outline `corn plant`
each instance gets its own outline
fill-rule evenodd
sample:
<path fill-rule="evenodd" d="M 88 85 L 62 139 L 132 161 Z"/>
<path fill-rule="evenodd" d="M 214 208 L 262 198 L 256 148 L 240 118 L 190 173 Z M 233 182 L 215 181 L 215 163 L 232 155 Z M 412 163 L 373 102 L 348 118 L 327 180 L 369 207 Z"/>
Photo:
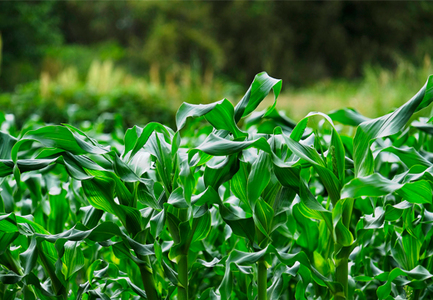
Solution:
<path fill-rule="evenodd" d="M 430 299 L 432 294 L 433 242 L 432 236 L 433 128 L 429 119 L 411 120 L 413 114 L 429 105 L 433 100 L 433 77 L 429 78 L 423 88 L 405 104 L 391 113 L 376 119 L 369 119 L 353 109 L 343 109 L 329 113 L 312 112 L 296 123 L 275 108 L 283 83 L 263 72 L 256 76 L 243 98 L 235 106 L 227 98 L 207 105 L 183 103 L 176 114 L 176 131 L 159 123 L 152 123 L 127 129 L 124 135 L 118 119 L 112 134 L 103 133 L 103 121 L 90 127 L 75 128 L 69 125 L 46 125 L 32 118 L 19 130 L 13 126 L 13 116 L 1 115 L 0 175 L 1 179 L 0 224 L 0 299 L 259 299 Z M 274 95 L 274 105 L 262 111 L 254 111 L 272 90 Z"/>

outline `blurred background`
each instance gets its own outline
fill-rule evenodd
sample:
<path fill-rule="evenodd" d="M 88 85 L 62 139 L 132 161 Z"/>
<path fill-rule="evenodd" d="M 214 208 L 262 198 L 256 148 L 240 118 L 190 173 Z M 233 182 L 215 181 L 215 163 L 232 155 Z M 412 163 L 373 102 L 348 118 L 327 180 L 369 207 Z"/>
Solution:
<path fill-rule="evenodd" d="M 235 103 L 241 98 L 257 73 L 265 71 L 274 77 L 283 79 L 283 89 L 277 107 L 285 111 L 290 118 L 298 120 L 312 110 L 326 112 L 337 108 L 352 107 L 369 117 L 381 115 L 406 101 L 417 92 L 433 69 L 430 56 L 433 51 L 433 2 L 364 2 L 332 1 L 328 2 L 172 1 L 86 1 L 57 1 L 29 2 L 1 1 L 0 6 L 1 57 L 0 82 L 0 111 L 15 114 L 18 125 L 36 113 L 44 122 L 77 124 L 85 120 L 92 122 L 105 115 L 113 116 L 125 126 L 143 125 L 150 121 L 157 121 L 173 126 L 175 112 L 182 102 L 207 103 L 226 98 Z"/>

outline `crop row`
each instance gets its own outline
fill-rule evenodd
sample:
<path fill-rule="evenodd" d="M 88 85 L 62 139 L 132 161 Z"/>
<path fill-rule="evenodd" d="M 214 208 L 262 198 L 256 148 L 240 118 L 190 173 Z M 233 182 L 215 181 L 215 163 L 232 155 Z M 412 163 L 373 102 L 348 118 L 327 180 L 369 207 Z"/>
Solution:
<path fill-rule="evenodd" d="M 274 108 L 283 83 L 261 72 L 255 78 L 245 95 L 235 106 L 226 99 L 206 105 L 181 104 L 176 116 L 177 132 L 157 122 L 128 129 L 124 135 L 115 130 L 109 135 L 90 131 L 86 132 L 69 125 L 57 126 L 28 121 L 19 133 L 10 123 L 10 118 L 3 117 L 0 148 L 1 197 L 0 202 L 0 299 L 259 299 L 428 299 L 432 296 L 433 216 L 432 197 L 433 175 L 433 125 L 425 119 L 410 122 L 412 115 L 433 102 L 433 77 L 405 104 L 391 113 L 376 119 L 370 119 L 351 109 L 344 109 L 327 114 L 312 112 L 296 124 Z M 255 110 L 272 89 L 275 104 L 262 112 Z"/>

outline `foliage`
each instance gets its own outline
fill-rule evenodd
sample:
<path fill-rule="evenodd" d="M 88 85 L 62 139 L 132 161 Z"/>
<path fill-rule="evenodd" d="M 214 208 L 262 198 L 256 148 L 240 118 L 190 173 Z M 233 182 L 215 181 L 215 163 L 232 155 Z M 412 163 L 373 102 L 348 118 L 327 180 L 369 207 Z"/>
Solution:
<path fill-rule="evenodd" d="M 14 126 L 10 115 L 3 115 L 0 172 L 2 177 L 0 211 L 0 297 L 6 299 L 246 299 L 429 299 L 432 293 L 432 174 L 431 120 L 422 119 L 409 123 L 412 115 L 433 103 L 433 75 L 416 95 L 392 113 L 371 120 L 348 108 L 329 115 L 312 112 L 296 124 L 274 109 L 283 83 L 263 72 L 257 75 L 242 99 L 235 105 L 225 99 L 207 104 L 182 103 L 176 115 L 176 131 L 155 122 L 130 128 L 123 134 L 118 126 L 107 136 L 96 123 L 85 131 L 70 125 L 45 125 L 30 119 L 19 132 Z M 272 89 L 274 96 L 274 103 L 263 111 L 254 111 Z M 353 127 L 354 134 L 346 135 L 342 125 Z M 308 127 L 310 118 L 319 120 L 317 126 Z"/>
<path fill-rule="evenodd" d="M 163 74 L 172 64 L 189 64 L 198 60 L 203 70 L 210 69 L 229 75 L 234 81 L 246 83 L 257 71 L 265 69 L 296 85 L 303 85 L 331 77 L 352 77 L 361 75 L 364 65 L 381 63 L 383 68 L 397 65 L 393 55 L 403 55 L 407 58 L 421 57 L 431 52 L 431 39 L 426 38 L 429 34 L 430 15 L 433 7 L 426 2 L 401 2 L 391 7 L 383 3 L 359 3 L 339 1 L 304 4 L 300 2 L 242 2 L 200 2 L 196 3 L 174 2 L 130 2 L 126 4 L 104 2 L 88 5 L 78 2 L 67 2 L 58 6 L 67 39 L 75 43 L 89 44 L 109 39 L 116 40 L 130 50 L 130 56 L 146 65 L 158 64 Z"/>
<path fill-rule="evenodd" d="M 296 86 L 303 86 L 330 78 L 355 78 L 360 76 L 365 65 L 378 64 L 388 69 L 394 69 L 399 63 L 395 56 L 399 56 L 418 64 L 417 58 L 432 52 L 432 40 L 430 36 L 432 5 L 428 1 L 400 2 L 390 6 L 386 3 L 334 1 L 305 3 L 288 1 L 260 2 L 236 1 L 223 3 L 206 1 L 199 2 L 129 1 L 125 2 L 107 1 L 95 1 L 91 3 L 75 1 L 39 2 L 3 2 L 0 14 L 0 30 L 4 37 L 4 63 L 8 76 L 1 76 L 1 87 L 10 92 L 16 84 L 36 79 L 41 70 L 45 71 L 59 62 L 58 52 L 63 52 L 62 48 L 86 48 L 91 53 L 88 57 L 100 54 L 101 45 L 116 45 L 121 51 L 114 51 L 112 57 L 96 57 L 101 60 L 113 59 L 130 73 L 139 76 L 150 70 L 157 70 L 162 78 L 173 69 L 200 65 L 201 77 L 228 76 L 232 81 L 246 83 L 259 70 L 265 69 Z M 82 65 L 80 52 L 72 65 Z M 70 64 L 71 58 L 65 58 L 65 64 Z"/>
<path fill-rule="evenodd" d="M 10 1 L 6 1 L 2 3 L 0 13 L 0 31 L 3 41 L 3 50 L 1 63 L 3 71 L 0 82 L 0 89 L 10 88 L 19 83 L 31 80 L 37 77 L 40 71 L 41 62 L 47 48 L 61 45 L 63 41 L 63 35 L 59 27 L 60 21 L 54 12 L 55 2 L 23 2 L 19 3 Z"/>
<path fill-rule="evenodd" d="M 15 115 L 19 127 L 21 127 L 25 120 L 35 114 L 45 122 L 54 124 L 65 123 L 77 125 L 84 121 L 93 122 L 106 113 L 115 113 L 121 115 L 125 128 L 136 124 L 143 125 L 151 121 L 158 121 L 174 128 L 174 120 L 175 110 L 183 101 L 197 103 L 197 101 L 208 102 L 223 95 L 230 95 L 237 94 L 239 89 L 238 85 L 214 79 L 211 83 L 201 81 L 195 70 L 185 71 L 180 82 L 170 76 L 163 82 L 155 82 L 148 78 L 138 78 L 126 73 L 123 69 L 116 67 L 113 62 L 109 60 L 101 62 L 94 59 L 87 68 L 85 76 L 80 76 L 80 66 L 67 68 L 54 77 L 44 71 L 41 75 L 40 80 L 17 86 L 14 92 L 0 94 L 0 105 L 6 113 L 11 113 Z M 107 131 L 112 130 L 108 126 Z"/>

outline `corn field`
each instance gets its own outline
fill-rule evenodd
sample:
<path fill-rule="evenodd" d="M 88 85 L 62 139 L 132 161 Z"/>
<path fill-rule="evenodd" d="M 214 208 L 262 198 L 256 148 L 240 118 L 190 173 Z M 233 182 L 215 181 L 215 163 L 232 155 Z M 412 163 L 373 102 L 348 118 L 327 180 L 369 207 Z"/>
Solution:
<path fill-rule="evenodd" d="M 0 299 L 120 299 L 178 300 L 199 299 L 256 299 L 260 300 L 289 299 L 433 299 L 433 211 L 432 198 L 433 176 L 433 123 L 424 117 L 414 121 L 412 115 L 433 102 L 433 77 L 406 103 L 391 113 L 375 119 L 370 119 L 349 108 L 328 113 L 311 112 L 297 124 L 277 110 L 276 105 L 283 83 L 263 72 L 257 75 L 241 100 L 235 105 L 226 99 L 209 104 L 182 104 L 176 114 L 176 131 L 160 123 L 149 123 L 143 127 L 135 126 L 124 133 L 118 126 L 109 135 L 96 123 L 84 130 L 68 125 L 46 125 L 31 119 L 20 129 L 15 128 L 12 115 L 1 114 L 0 151 Z M 263 99 L 272 91 L 274 104 L 263 111 L 256 111 Z"/>

